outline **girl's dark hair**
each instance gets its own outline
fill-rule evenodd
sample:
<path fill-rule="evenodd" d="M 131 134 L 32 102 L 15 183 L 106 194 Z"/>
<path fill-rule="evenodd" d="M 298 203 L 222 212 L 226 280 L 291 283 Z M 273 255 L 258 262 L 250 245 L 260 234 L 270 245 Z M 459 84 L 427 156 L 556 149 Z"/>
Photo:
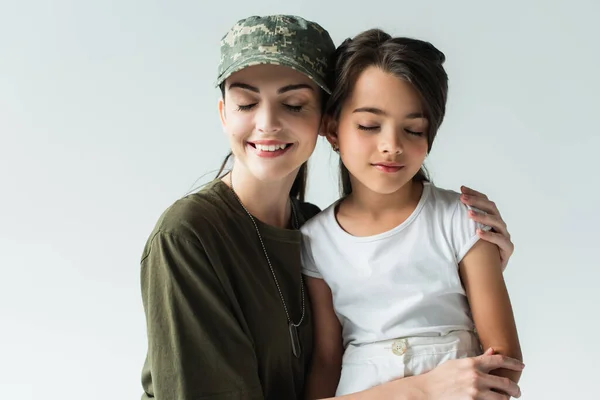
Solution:
<path fill-rule="evenodd" d="M 306 192 L 308 172 L 308 161 L 302 164 L 290 190 L 290 196 L 299 200 L 300 201 L 304 201 Z M 224 159 L 215 178 L 216 179 L 220 179 L 226 174 L 225 169 L 229 160 L 234 154 L 230 151 Z M 329 96 L 322 88 L 320 92 L 320 96 L 323 112 Z M 225 100 L 225 83 L 219 84 L 219 86 L 223 100 Z"/>
<path fill-rule="evenodd" d="M 369 67 L 374 66 L 410 83 L 420 93 L 424 113 L 429 122 L 427 134 L 428 146 L 428 154 L 431 149 L 438 130 L 444 118 L 448 89 L 448 78 L 443 66 L 446 56 L 429 42 L 403 37 L 393 37 L 379 29 L 373 29 L 362 32 L 352 39 L 347 39 L 337 48 L 330 63 L 331 67 L 328 74 L 328 83 L 332 91 L 324 113 L 338 122 L 344 103 L 349 97 L 360 74 Z M 349 172 L 340 159 L 340 174 L 342 195 L 346 196 L 352 192 Z M 429 175 L 423 166 L 413 179 L 417 181 L 429 181 Z"/>

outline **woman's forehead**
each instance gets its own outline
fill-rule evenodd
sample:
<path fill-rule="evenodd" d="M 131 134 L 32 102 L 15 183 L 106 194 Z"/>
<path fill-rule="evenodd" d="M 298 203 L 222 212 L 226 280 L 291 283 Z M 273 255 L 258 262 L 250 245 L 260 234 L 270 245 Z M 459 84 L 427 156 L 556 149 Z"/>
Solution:
<path fill-rule="evenodd" d="M 226 81 L 226 87 L 228 88 L 234 83 L 241 83 L 257 87 L 281 87 L 289 85 L 297 85 L 301 84 L 311 87 L 316 93 L 318 86 L 308 76 L 290 67 L 270 64 L 261 64 L 247 67 L 232 74 Z"/>

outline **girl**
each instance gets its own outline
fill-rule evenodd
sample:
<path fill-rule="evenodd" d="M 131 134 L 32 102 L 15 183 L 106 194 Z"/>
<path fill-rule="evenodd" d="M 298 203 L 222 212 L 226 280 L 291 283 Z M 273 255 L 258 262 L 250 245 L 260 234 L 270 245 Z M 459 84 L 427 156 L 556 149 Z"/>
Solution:
<path fill-rule="evenodd" d="M 236 23 L 223 39 L 217 84 L 223 90 L 218 112 L 235 158 L 232 169 L 196 193 L 177 201 L 162 214 L 148 240 L 141 261 L 142 297 L 147 320 L 148 352 L 142 375 L 143 399 L 299 399 L 303 397 L 313 346 L 312 308 L 301 275 L 299 227 L 319 211 L 317 207 L 303 201 L 306 174 L 305 165 L 315 146 L 322 117 L 322 107 L 330 91 L 325 79 L 327 60 L 335 49 L 328 33 L 316 23 L 292 16 L 248 17 Z M 470 393 L 476 387 L 486 394 L 497 388 L 519 393 L 515 382 L 497 382 L 487 371 L 500 366 L 522 369 L 517 360 L 485 354 L 468 362 L 455 362 L 439 368 L 419 379 L 393 382 L 363 393 L 358 399 L 391 399 L 412 396 L 416 399 L 449 399 Z M 501 218 L 496 214 L 493 225 L 501 232 L 489 238 L 499 242 L 508 260 L 513 248 Z M 470 202 L 488 209 L 492 203 L 475 193 Z M 469 379 L 477 370 L 481 373 L 479 381 Z"/>
<path fill-rule="evenodd" d="M 489 242 L 479 240 L 478 232 L 490 229 L 467 218 L 472 211 L 460 201 L 460 194 L 432 186 L 422 166 L 444 117 L 448 86 L 443 54 L 427 42 L 404 38 L 393 38 L 379 30 L 370 30 L 344 42 L 337 50 L 333 62 L 333 91 L 326 110 L 328 140 L 340 156 L 343 198 L 303 225 L 303 268 L 314 312 L 315 345 L 312 369 L 308 383 L 307 398 L 316 398 L 356 393 L 394 379 L 422 374 L 451 359 L 476 356 L 491 346 L 498 353 L 521 360 L 521 352 L 511 306 L 504 282 L 498 248 Z M 520 372 L 500 369 L 493 372 L 518 382 Z M 485 399 L 502 398 L 500 394 L 490 394 Z"/>

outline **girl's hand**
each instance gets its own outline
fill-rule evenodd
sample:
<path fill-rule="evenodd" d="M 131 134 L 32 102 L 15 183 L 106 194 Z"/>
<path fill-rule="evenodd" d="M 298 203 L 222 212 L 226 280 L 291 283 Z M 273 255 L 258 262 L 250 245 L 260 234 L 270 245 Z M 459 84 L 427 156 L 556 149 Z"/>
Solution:
<path fill-rule="evenodd" d="M 521 395 L 519 386 L 509 379 L 489 374 L 492 370 L 503 368 L 522 372 L 524 366 L 520 361 L 500 355 L 494 355 L 493 350 L 489 349 L 482 356 L 448 361 L 431 371 L 416 378 L 422 379 L 421 385 L 424 399 L 432 400 L 506 400 L 511 396 L 518 399 Z"/>
<path fill-rule="evenodd" d="M 476 208 L 485 212 L 487 214 L 475 212 L 472 209 L 469 213 L 470 218 L 479 223 L 492 227 L 492 231 L 478 231 L 480 238 L 487 241 L 495 244 L 499 247 L 502 266 L 503 271 L 505 269 L 510 258 L 514 251 L 514 244 L 512 243 L 510 234 L 507 229 L 507 226 L 494 202 L 488 199 L 486 195 L 465 186 L 461 186 L 461 201 L 465 204 Z"/>

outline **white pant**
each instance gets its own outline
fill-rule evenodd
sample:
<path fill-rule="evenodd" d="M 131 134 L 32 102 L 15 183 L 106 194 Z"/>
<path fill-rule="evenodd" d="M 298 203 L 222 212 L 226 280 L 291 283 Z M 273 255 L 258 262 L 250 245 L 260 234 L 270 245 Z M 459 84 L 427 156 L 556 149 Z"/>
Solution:
<path fill-rule="evenodd" d="M 482 353 L 480 342 L 474 332 L 466 331 L 454 331 L 442 336 L 423 336 L 402 338 L 357 346 L 349 345 L 343 356 L 341 376 L 336 395 L 337 396 L 353 393 L 396 379 L 420 374 L 430 371 L 447 360 L 476 356 Z"/>

